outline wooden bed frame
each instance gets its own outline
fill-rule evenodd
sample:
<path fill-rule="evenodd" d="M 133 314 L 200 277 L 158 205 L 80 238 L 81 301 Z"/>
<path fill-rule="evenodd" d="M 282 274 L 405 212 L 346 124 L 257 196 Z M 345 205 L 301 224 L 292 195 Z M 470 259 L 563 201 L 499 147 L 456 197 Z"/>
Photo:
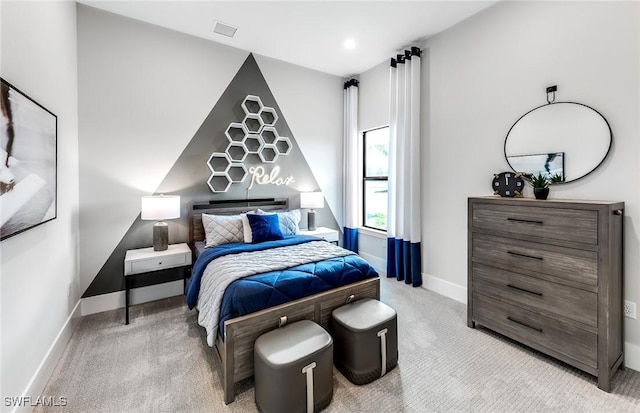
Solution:
<path fill-rule="evenodd" d="M 380 282 L 378 277 L 351 284 L 233 319 L 225 321 L 224 330 L 224 339 L 218 334 L 214 344 L 222 367 L 222 376 L 225 404 L 233 403 L 235 396 L 235 383 L 252 376 L 254 355 L 253 348 L 255 340 L 265 332 L 278 328 L 281 317 L 286 317 L 288 323 L 305 319 L 312 320 L 328 330 L 331 314 L 334 309 L 355 299 L 368 298 L 380 299 Z M 195 242 L 204 240 L 204 231 L 201 219 L 201 213 L 219 214 L 237 214 L 259 208 L 263 210 L 280 210 L 288 208 L 288 200 L 259 199 L 211 201 L 202 203 L 193 203 L 190 209 L 190 229 L 189 244 L 193 252 Z"/>

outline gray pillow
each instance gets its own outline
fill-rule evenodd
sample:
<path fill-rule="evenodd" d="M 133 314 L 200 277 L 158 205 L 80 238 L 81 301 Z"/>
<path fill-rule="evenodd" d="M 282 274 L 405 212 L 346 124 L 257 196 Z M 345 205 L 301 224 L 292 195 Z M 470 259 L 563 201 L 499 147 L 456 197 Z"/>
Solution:
<path fill-rule="evenodd" d="M 205 234 L 205 247 L 208 248 L 224 244 L 238 242 L 243 242 L 244 237 L 242 221 L 239 215 L 216 215 L 202 214 L 202 221 Z"/>

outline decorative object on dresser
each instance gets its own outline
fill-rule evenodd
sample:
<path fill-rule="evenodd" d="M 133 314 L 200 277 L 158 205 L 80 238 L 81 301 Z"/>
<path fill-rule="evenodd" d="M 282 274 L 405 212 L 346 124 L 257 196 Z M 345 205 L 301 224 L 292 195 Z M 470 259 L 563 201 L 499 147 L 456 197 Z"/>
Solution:
<path fill-rule="evenodd" d="M 168 249 L 168 224 L 163 220 L 179 218 L 180 214 L 180 196 L 166 196 L 162 194 L 158 196 L 148 196 L 142 197 L 141 206 L 141 220 L 157 220 L 153 227 L 153 245 L 154 251 L 163 251 Z"/>
<path fill-rule="evenodd" d="M 524 181 L 521 173 L 506 172 L 502 172 L 498 174 L 494 174 L 494 177 L 492 181 L 492 188 L 494 191 L 494 195 L 499 195 L 503 197 L 510 197 L 521 196 L 524 188 Z"/>
<path fill-rule="evenodd" d="M 186 286 L 186 281 L 192 261 L 192 251 L 186 243 L 169 245 L 167 249 L 160 251 L 154 250 L 152 247 L 132 250 L 128 250 L 125 255 L 124 267 L 125 285 L 125 324 L 129 324 L 129 311 L 130 293 L 132 278 L 138 275 L 171 268 L 183 267 L 183 285 Z"/>
<path fill-rule="evenodd" d="M 324 204 L 324 198 L 322 192 L 301 192 L 300 195 L 300 208 L 309 208 L 308 215 L 308 224 L 307 226 L 308 230 L 312 231 L 316 230 L 315 219 L 316 212 L 315 212 L 314 208 L 323 208 Z"/>
<path fill-rule="evenodd" d="M 546 176 L 539 172 L 538 175 L 531 177 L 531 183 L 533 188 L 535 199 L 546 200 L 549 194 L 549 187 L 550 181 Z"/>
<path fill-rule="evenodd" d="M 514 199 L 488 197 L 468 199 L 468 326 L 473 327 L 478 323 L 597 377 L 599 389 L 610 391 L 611 378 L 623 361 L 622 310 L 622 253 L 623 202 L 571 201 L 554 200 L 541 203 L 529 198 Z"/>

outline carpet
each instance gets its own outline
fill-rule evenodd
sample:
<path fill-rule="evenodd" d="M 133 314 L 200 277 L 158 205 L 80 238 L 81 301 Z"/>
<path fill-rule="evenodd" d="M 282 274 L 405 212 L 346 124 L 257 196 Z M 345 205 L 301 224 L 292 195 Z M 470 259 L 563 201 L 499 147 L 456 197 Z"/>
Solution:
<path fill-rule="evenodd" d="M 398 312 L 399 346 L 399 366 L 378 381 L 362 386 L 353 385 L 334 368 L 334 397 L 326 412 L 640 412 L 640 373 L 629 369 L 619 370 L 613 378 L 612 393 L 606 393 L 597 388 L 596 378 L 483 328 L 470 329 L 466 325 L 466 306 L 422 288 L 413 288 L 393 279 L 381 278 L 381 299 Z M 65 397 L 68 405 L 55 407 L 37 406 L 34 411 L 39 412 L 256 412 L 252 378 L 236 384 L 236 401 L 229 405 L 224 405 L 219 364 L 213 350 L 206 345 L 205 330 L 198 325 L 196 312 L 187 309 L 183 296 L 130 307 L 131 323 L 125 326 L 123 309 L 86 316 L 80 322 L 43 393 L 43 397 Z"/>

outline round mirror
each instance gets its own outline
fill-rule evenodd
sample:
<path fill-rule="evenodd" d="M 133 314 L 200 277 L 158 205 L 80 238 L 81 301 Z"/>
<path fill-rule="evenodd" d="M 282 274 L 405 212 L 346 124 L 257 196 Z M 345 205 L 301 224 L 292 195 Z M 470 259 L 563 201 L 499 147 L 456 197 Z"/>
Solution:
<path fill-rule="evenodd" d="M 594 170 L 604 161 L 611 147 L 612 135 L 609 124 L 599 112 L 585 105 L 571 102 L 557 102 L 538 107 L 528 112 L 515 122 L 509 131 L 505 140 L 504 150 L 506 159 L 512 169 L 517 172 L 546 175 L 550 178 L 555 177 L 554 183 L 574 181 L 585 176 Z"/>

